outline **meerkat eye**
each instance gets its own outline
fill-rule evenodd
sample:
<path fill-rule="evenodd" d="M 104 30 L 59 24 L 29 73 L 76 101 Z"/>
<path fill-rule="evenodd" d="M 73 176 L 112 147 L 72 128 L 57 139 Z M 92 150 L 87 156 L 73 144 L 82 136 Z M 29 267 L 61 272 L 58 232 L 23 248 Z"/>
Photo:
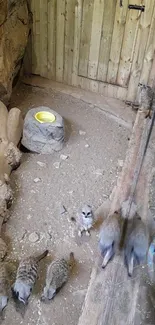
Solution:
<path fill-rule="evenodd" d="M 91 214 L 91 212 L 89 212 L 88 211 L 87 216 L 90 216 Z"/>
<path fill-rule="evenodd" d="M 81 213 L 85 216 L 86 215 L 84 211 Z"/>

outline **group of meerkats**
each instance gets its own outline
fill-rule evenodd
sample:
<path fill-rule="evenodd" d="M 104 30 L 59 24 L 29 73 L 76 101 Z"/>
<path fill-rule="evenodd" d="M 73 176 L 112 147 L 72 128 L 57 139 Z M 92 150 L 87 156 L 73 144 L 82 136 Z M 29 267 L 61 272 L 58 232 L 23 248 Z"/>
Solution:
<path fill-rule="evenodd" d="M 149 246 L 149 235 L 147 227 L 137 213 L 134 207 L 131 212 L 132 216 L 128 222 L 128 228 L 124 248 L 124 258 L 127 268 L 129 277 L 133 274 L 134 265 L 139 264 L 145 261 Z M 124 211 L 120 209 L 120 211 L 116 211 L 111 215 L 108 216 L 103 222 L 99 236 L 99 247 L 102 257 L 103 257 L 102 268 L 105 268 L 108 263 L 114 256 L 119 247 L 122 236 L 123 223 L 125 222 Z M 40 260 L 47 256 L 49 250 L 47 250 L 37 257 L 31 256 L 21 260 L 18 267 L 15 281 L 11 288 L 12 290 L 13 298 L 18 302 L 27 305 L 30 296 L 37 278 L 38 278 L 38 269 Z M 72 251 L 67 261 L 65 258 L 53 260 L 48 266 L 46 276 L 45 283 L 41 297 L 41 301 L 45 302 L 53 299 L 56 294 L 67 281 L 71 270 L 75 263 L 74 255 Z M 72 218 L 72 220 L 76 221 L 78 233 L 80 237 L 85 230 L 87 236 L 90 236 L 90 230 L 93 226 L 95 222 L 95 218 L 92 209 L 89 205 L 85 205 L 77 215 L 77 218 Z M 7 281 L 6 271 L 3 263 L 1 263 L 0 268 L 0 311 L 2 313 L 8 302 Z"/>
<path fill-rule="evenodd" d="M 140 264 L 145 261 L 149 247 L 150 238 L 148 229 L 137 212 L 137 210 L 134 206 L 131 213 L 131 217 L 127 223 L 127 230 L 124 245 L 124 260 L 128 271 L 128 275 L 132 276 L 134 267 L 136 264 Z M 102 257 L 103 257 L 102 268 L 105 268 L 110 260 L 112 259 L 119 248 L 123 233 L 123 226 L 126 221 L 125 210 L 121 207 L 120 211 L 116 211 L 111 215 L 108 216 L 103 222 L 99 236 L 99 247 Z M 44 253 L 36 257 L 31 256 L 21 260 L 18 267 L 15 281 L 11 289 L 13 294 L 14 299 L 27 306 L 27 304 L 35 283 L 38 276 L 38 268 L 40 260 L 47 256 L 48 252 L 47 249 Z M 65 282 L 66 283 L 69 277 L 70 271 L 75 263 L 74 254 L 71 252 L 68 260 L 60 259 L 55 260 L 48 266 L 45 283 L 41 299 L 43 301 L 47 301 L 53 299 L 56 294 Z M 92 209 L 89 205 L 85 205 L 79 212 L 76 219 L 72 217 L 72 220 L 76 221 L 78 233 L 80 237 L 85 230 L 86 235 L 90 236 L 90 230 L 93 226 L 95 221 L 94 215 Z M 7 275 L 4 263 L 1 262 L 0 267 L 0 311 L 2 313 L 8 302 Z M 151 87 L 146 95 L 146 86 L 140 85 L 142 89 L 141 96 L 142 108 L 150 113 L 150 106 L 152 95 Z"/>

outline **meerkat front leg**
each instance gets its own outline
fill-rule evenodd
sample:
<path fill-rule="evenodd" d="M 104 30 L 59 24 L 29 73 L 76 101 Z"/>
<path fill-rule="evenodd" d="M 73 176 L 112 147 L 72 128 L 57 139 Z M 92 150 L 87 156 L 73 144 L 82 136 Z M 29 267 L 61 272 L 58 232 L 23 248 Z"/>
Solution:
<path fill-rule="evenodd" d="M 85 229 L 82 227 L 81 226 L 78 230 L 78 236 L 81 237 L 82 237 L 82 234 Z"/>
<path fill-rule="evenodd" d="M 90 237 L 91 235 L 88 229 L 86 231 L 86 236 Z"/>

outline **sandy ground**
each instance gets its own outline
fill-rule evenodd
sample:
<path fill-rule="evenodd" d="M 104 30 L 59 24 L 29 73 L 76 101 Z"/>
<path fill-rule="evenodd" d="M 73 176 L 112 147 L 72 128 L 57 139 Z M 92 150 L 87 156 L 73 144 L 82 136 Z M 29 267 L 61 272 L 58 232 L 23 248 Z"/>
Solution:
<path fill-rule="evenodd" d="M 75 231 L 75 226 L 69 218 L 75 216 L 79 207 L 85 203 L 91 204 L 94 210 L 107 198 L 116 182 L 123 161 L 125 157 L 128 141 L 131 131 L 131 123 L 125 122 L 120 118 L 115 118 L 111 111 L 112 107 L 114 112 L 118 107 L 124 115 L 125 104 L 113 99 L 106 99 L 106 111 L 110 112 L 108 114 L 98 107 L 84 101 L 63 93 L 55 91 L 29 87 L 22 84 L 15 89 L 12 98 L 11 107 L 16 106 L 20 108 L 24 115 L 28 109 L 41 105 L 48 106 L 60 113 L 65 119 L 67 135 L 64 149 L 60 152 L 53 155 L 41 155 L 24 152 L 22 164 L 12 175 L 12 183 L 15 197 L 11 212 L 11 217 L 5 227 L 5 231 L 10 241 L 10 248 L 8 260 L 17 260 L 21 257 L 42 252 L 48 247 L 51 255 L 40 264 L 39 279 L 31 297 L 24 318 L 15 309 L 11 298 L 5 313 L 4 324 L 45 325 L 77 325 L 92 269 L 97 252 L 98 228 L 92 230 L 90 239 L 84 236 L 79 240 Z M 40 302 L 40 297 L 45 277 L 46 267 L 50 260 L 57 257 L 68 257 L 70 250 L 74 252 L 77 263 L 68 282 L 51 303 L 47 305 Z M 29 234 L 37 232 L 39 240 L 33 244 L 29 239 Z M 64 161 L 60 159 L 61 154 L 67 155 L 68 159 Z M 61 214 L 61 209 L 64 204 L 67 213 Z M 54 162 L 60 162 L 60 168 L 55 168 Z M 41 178 L 38 183 L 33 182 L 35 178 Z M 78 134 L 80 130 L 84 131 L 83 135 Z M 44 163 L 41 167 L 38 162 Z"/>

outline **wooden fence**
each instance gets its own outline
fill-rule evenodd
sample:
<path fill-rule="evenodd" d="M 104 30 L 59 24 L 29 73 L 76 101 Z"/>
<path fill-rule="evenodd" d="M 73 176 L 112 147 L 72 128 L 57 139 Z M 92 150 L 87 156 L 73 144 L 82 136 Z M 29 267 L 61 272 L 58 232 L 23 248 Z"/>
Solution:
<path fill-rule="evenodd" d="M 106 95 L 130 101 L 136 101 L 138 82 L 144 82 L 153 85 L 155 73 L 155 0 L 123 0 L 123 7 L 120 6 L 120 0 L 31 0 L 31 8 L 33 15 L 33 24 L 31 48 L 32 60 L 31 73 L 39 75 L 60 82 L 90 90 Z M 145 5 L 145 11 L 129 9 L 128 6 L 136 3 L 138 5 Z"/>

